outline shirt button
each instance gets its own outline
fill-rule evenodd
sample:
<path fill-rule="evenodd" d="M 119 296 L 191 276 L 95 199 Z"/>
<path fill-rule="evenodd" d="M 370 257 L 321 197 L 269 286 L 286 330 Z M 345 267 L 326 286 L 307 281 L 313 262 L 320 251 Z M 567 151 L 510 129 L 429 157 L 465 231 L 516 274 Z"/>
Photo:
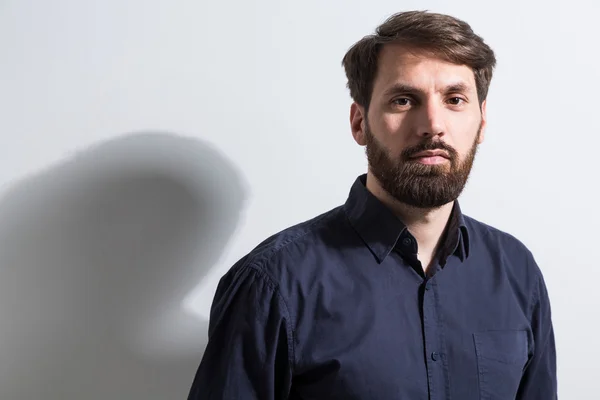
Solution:
<path fill-rule="evenodd" d="M 439 357 L 439 353 L 435 352 L 432 352 L 431 357 L 433 361 L 437 361 Z"/>
<path fill-rule="evenodd" d="M 404 238 L 403 241 L 403 245 L 406 246 L 410 246 L 412 244 L 412 240 L 409 238 Z"/>

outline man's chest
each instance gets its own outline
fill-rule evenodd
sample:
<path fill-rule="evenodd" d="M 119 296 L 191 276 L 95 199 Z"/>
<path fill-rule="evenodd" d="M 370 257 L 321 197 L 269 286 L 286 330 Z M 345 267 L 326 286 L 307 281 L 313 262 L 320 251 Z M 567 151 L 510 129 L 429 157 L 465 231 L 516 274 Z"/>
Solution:
<path fill-rule="evenodd" d="M 365 287 L 352 293 L 341 291 L 320 296 L 328 301 L 307 302 L 314 308 L 304 313 L 314 317 L 298 326 L 298 341 L 296 357 L 299 361 L 294 380 L 294 391 L 303 399 L 438 399 L 459 398 L 463 400 L 486 398 L 491 399 L 514 399 L 528 355 L 530 336 L 527 323 L 518 304 L 509 302 L 508 287 L 487 288 L 467 285 L 459 290 L 445 287 L 443 282 L 434 277 L 429 281 L 414 285 L 398 285 L 398 291 L 390 290 L 389 285 Z"/>

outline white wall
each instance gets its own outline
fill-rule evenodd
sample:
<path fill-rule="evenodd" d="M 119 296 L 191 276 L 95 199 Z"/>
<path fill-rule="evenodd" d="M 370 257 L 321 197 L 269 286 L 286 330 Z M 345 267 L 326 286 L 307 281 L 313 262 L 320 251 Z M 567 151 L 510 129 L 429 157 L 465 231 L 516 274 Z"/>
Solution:
<path fill-rule="evenodd" d="M 445 12 L 466 20 L 495 49 L 499 62 L 490 92 L 488 133 L 461 205 L 467 214 L 518 236 L 533 250 L 544 272 L 551 295 L 558 348 L 560 398 L 595 399 L 600 347 L 596 345 L 599 310 L 598 225 L 598 98 L 600 91 L 598 4 L 591 1 L 452 1 L 261 1 L 53 0 L 4 0 L 0 2 L 0 184 L 0 399 L 170 399 L 185 398 L 206 341 L 206 318 L 217 280 L 233 262 L 271 233 L 342 203 L 356 175 L 366 170 L 364 152 L 351 139 L 348 120 L 349 98 L 340 61 L 347 48 L 395 11 L 414 8 Z"/>

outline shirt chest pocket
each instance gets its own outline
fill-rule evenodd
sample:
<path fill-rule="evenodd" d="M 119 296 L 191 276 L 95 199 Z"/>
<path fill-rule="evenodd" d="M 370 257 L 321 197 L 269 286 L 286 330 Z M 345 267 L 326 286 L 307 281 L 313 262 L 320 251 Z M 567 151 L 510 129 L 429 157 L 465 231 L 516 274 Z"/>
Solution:
<path fill-rule="evenodd" d="M 528 360 L 528 336 L 526 330 L 503 330 L 501 331 L 490 331 L 473 333 L 477 361 L 480 397 L 481 400 L 515 400 L 524 368 Z"/>

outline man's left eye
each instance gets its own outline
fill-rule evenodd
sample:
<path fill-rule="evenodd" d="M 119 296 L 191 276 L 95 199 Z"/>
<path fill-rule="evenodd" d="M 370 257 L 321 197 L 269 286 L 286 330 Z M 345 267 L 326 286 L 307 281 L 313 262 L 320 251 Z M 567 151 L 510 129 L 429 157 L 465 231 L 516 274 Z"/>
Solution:
<path fill-rule="evenodd" d="M 455 97 L 448 100 L 453 104 L 460 104 L 461 102 L 465 102 L 463 101 L 465 100 L 459 97 Z"/>

